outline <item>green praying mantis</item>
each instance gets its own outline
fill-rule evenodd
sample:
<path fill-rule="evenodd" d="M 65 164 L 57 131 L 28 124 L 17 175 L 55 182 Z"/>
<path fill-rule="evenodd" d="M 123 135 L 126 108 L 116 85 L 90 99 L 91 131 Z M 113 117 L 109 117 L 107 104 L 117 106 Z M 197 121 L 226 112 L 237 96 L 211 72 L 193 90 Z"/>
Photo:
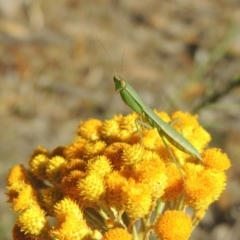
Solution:
<path fill-rule="evenodd" d="M 125 82 L 122 78 L 117 75 L 116 74 L 113 78 L 115 84 L 115 88 L 116 92 L 120 94 L 124 102 L 143 119 L 148 123 L 148 125 L 140 121 L 137 122 L 145 126 L 152 128 L 156 128 L 164 144 L 168 150 L 171 156 L 179 170 L 180 173 L 184 179 L 183 175 L 180 169 L 181 169 L 176 159 L 168 145 L 165 138 L 174 146 L 180 150 L 202 161 L 202 157 L 195 147 L 185 138 L 170 125 L 161 119 L 140 97 L 130 84 Z M 106 49 L 98 37 L 99 41 L 112 63 L 112 60 Z M 114 70 L 115 70 L 114 64 L 113 66 Z"/>
<path fill-rule="evenodd" d="M 178 132 L 170 125 L 164 121 L 149 107 L 147 105 L 140 97 L 130 84 L 126 82 L 120 77 L 116 75 L 113 78 L 115 85 L 115 89 L 117 93 L 120 93 L 122 100 L 143 119 L 148 123 L 150 128 L 156 128 L 158 132 L 169 152 L 174 161 L 178 165 L 176 160 L 172 152 L 164 138 L 165 138 L 174 146 L 180 150 L 202 161 L 202 158 L 200 154 L 194 146 Z"/>

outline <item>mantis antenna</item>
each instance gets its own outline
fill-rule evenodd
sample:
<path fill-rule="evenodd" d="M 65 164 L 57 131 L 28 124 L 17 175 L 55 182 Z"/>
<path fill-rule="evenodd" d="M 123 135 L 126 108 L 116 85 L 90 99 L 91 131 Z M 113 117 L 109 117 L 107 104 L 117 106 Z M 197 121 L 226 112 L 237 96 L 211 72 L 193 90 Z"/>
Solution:
<path fill-rule="evenodd" d="M 98 37 L 97 35 L 96 37 L 100 43 L 106 53 L 110 60 L 116 76 L 117 74 L 117 72 L 115 67 L 113 63 L 113 61 L 110 55 L 105 47 L 101 41 Z"/>

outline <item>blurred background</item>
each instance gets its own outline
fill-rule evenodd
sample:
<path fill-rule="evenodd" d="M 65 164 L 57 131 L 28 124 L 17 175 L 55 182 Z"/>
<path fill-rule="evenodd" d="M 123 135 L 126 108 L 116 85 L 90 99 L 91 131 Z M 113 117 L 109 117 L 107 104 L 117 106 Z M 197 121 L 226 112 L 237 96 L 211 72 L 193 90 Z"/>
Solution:
<path fill-rule="evenodd" d="M 0 172 L 1 181 L 0 210 L 0 240 L 10 240 L 15 217 L 6 201 L 6 177 L 10 168 L 19 163 L 26 165 L 33 150 L 39 145 L 51 149 L 71 142 L 80 121 L 90 118 L 106 119 L 118 114 L 126 114 L 131 112 L 114 90 L 113 77 L 115 71 L 131 84 L 150 107 L 171 113 L 177 110 L 187 111 L 199 115 L 200 124 L 212 134 L 211 146 L 221 148 L 228 154 L 233 166 L 228 172 L 228 181 L 226 189 L 220 200 L 211 207 L 203 221 L 193 232 L 191 240 L 227 240 L 240 240 L 240 163 L 239 159 L 240 147 L 240 86 L 239 82 L 240 66 L 240 0 L 173 0 L 167 1 L 155 0 L 141 1 L 99 0 L 93 1 L 81 0 L 0 0 Z M 102 43 L 110 56 L 105 52 Z"/>

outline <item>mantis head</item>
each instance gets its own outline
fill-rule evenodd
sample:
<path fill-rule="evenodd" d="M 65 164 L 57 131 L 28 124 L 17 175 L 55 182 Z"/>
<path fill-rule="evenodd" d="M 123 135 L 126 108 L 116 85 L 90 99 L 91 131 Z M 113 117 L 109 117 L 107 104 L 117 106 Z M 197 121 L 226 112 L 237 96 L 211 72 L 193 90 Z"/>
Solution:
<path fill-rule="evenodd" d="M 124 89 L 126 85 L 125 81 L 122 80 L 122 78 L 116 75 L 113 77 L 113 79 L 115 83 L 115 90 L 117 93 Z"/>

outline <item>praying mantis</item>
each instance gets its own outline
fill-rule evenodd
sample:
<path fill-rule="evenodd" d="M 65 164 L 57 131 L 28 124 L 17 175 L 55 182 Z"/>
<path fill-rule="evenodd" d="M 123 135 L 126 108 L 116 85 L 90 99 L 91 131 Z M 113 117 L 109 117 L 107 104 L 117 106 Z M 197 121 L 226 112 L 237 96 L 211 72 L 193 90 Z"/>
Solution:
<path fill-rule="evenodd" d="M 178 132 L 170 125 L 161 119 L 140 97 L 130 84 L 125 82 L 122 78 L 117 75 L 113 77 L 115 84 L 115 91 L 121 95 L 123 101 L 134 111 L 143 119 L 145 119 L 148 123 L 150 128 L 156 128 L 164 144 L 168 150 L 171 156 L 175 163 L 178 167 L 180 169 L 179 165 L 177 161 L 167 143 L 164 138 L 164 137 L 174 146 L 180 150 L 202 161 L 202 158 L 200 154 L 194 146 Z M 102 43 L 98 37 L 98 39 L 103 48 L 106 52 L 110 60 L 112 61 L 110 56 Z M 182 176 L 183 176 L 182 172 L 179 170 Z M 143 126 L 147 124 L 142 123 Z M 115 70 L 114 64 L 113 66 L 114 70 Z"/>
<path fill-rule="evenodd" d="M 117 93 L 120 93 L 122 100 L 143 119 L 148 123 L 151 128 L 156 128 L 159 134 L 162 139 L 164 144 L 167 148 L 171 156 L 177 165 L 178 165 L 176 160 L 172 152 L 164 138 L 165 138 L 174 146 L 180 150 L 202 161 L 202 158 L 200 154 L 194 146 L 178 132 L 170 125 L 164 121 L 149 107 L 147 105 L 140 97 L 130 84 L 126 82 L 119 76 L 115 75 L 113 79 L 115 83 L 115 89 Z M 145 125 L 147 124 L 142 124 Z"/>

